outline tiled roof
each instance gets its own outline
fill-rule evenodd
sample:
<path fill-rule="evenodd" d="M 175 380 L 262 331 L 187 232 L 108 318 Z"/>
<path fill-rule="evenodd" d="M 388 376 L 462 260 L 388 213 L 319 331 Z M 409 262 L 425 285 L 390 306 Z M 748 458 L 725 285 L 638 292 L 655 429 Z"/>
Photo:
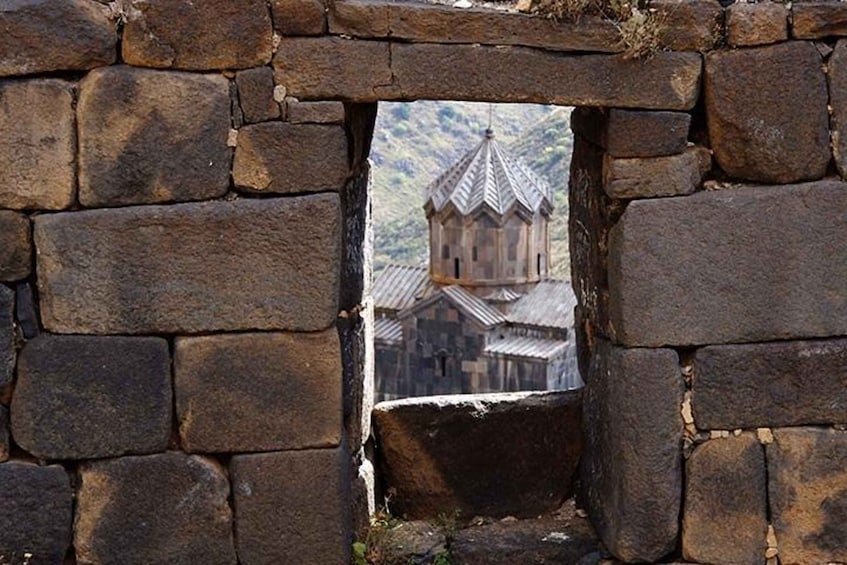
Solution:
<path fill-rule="evenodd" d="M 375 341 L 380 341 L 398 345 L 402 343 L 402 323 L 396 319 L 384 317 L 379 317 L 375 319 L 375 330 L 374 337 Z"/>
<path fill-rule="evenodd" d="M 569 282 L 554 280 L 538 282 L 528 293 L 512 304 L 509 309 L 508 320 L 513 323 L 522 325 L 558 328 L 568 328 L 574 325 L 573 309 L 576 304 L 576 298 Z"/>
<path fill-rule="evenodd" d="M 505 338 L 491 342 L 486 347 L 484 351 L 486 354 L 547 360 L 557 357 L 563 354 L 568 346 L 567 341 L 543 339 L 519 336 L 506 336 Z"/>
<path fill-rule="evenodd" d="M 483 297 L 485 301 L 496 303 L 506 303 L 513 302 L 521 297 L 522 295 L 514 291 L 507 288 L 499 288 L 487 294 Z"/>
<path fill-rule="evenodd" d="M 427 294 L 432 287 L 426 267 L 417 267 L 401 265 L 388 265 L 380 273 L 374 282 L 373 291 L 372 290 L 375 308 L 379 309 L 399 311 L 412 306 L 415 302 L 417 297 Z"/>
<path fill-rule="evenodd" d="M 427 199 L 426 210 L 438 212 L 451 205 L 463 216 L 473 215 L 484 207 L 501 218 L 515 208 L 531 217 L 535 212 L 542 211 L 549 214 L 553 207 L 552 191 L 549 185 L 522 163 L 509 157 L 495 140 L 493 132 L 488 130 L 483 140 L 475 147 L 469 151 L 454 165 L 443 173 L 426 188 Z"/>
<path fill-rule="evenodd" d="M 494 308 L 484 301 L 470 293 L 460 286 L 456 285 L 441 288 L 441 292 L 446 296 L 464 313 L 475 320 L 483 326 L 487 328 L 495 326 L 506 322 L 505 316 L 498 310 Z"/>

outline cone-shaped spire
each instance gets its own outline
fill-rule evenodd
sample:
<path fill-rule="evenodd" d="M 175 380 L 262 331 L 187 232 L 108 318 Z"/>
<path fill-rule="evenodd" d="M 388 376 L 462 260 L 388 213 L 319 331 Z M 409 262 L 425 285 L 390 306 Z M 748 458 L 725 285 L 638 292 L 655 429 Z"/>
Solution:
<path fill-rule="evenodd" d="M 514 210 L 528 220 L 538 211 L 548 216 L 552 209 L 552 191 L 549 185 L 522 163 L 508 156 L 496 141 L 493 130 L 488 128 L 481 142 L 463 156 L 458 162 L 448 169 L 426 188 L 427 200 L 425 206 L 428 216 L 452 206 L 462 216 L 472 216 L 485 209 L 500 220 Z"/>

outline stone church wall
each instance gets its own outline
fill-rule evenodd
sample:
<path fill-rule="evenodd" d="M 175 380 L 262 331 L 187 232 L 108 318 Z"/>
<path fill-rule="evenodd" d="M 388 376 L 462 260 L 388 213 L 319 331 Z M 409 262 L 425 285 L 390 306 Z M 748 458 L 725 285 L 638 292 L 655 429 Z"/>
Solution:
<path fill-rule="evenodd" d="M 669 49 L 635 61 L 625 57 L 613 24 L 587 16 L 574 25 L 525 16 L 368 1 L 273 0 L 147 1 L 43 0 L 14 2 L 0 10 L 0 419 L 0 558 L 5 562 L 155 563 L 348 563 L 353 526 L 365 520 L 371 482 L 359 472 L 370 427 L 369 233 L 366 161 L 377 100 L 448 99 L 547 103 L 596 108 L 576 112 L 571 229 L 585 399 L 584 503 L 606 546 L 623 560 L 655 561 L 671 553 L 699 562 L 806 563 L 847 561 L 843 516 L 847 508 L 847 345 L 847 157 L 847 82 L 847 5 L 835 2 L 721 5 L 709 0 L 654 0 L 667 25 L 660 40 Z"/>

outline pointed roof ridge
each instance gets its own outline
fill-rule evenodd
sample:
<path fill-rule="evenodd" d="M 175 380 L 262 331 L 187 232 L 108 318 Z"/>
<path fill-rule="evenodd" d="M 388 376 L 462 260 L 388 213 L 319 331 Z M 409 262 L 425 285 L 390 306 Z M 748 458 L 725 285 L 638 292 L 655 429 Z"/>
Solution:
<path fill-rule="evenodd" d="M 430 212 L 440 212 L 451 204 L 462 215 L 469 216 L 486 207 L 502 218 L 516 208 L 530 215 L 538 212 L 549 213 L 553 207 L 552 189 L 543 179 L 532 171 L 523 162 L 508 155 L 495 139 L 494 132 L 488 128 L 482 140 L 466 153 L 453 165 L 441 173 L 425 190 L 427 197 L 425 208 Z"/>

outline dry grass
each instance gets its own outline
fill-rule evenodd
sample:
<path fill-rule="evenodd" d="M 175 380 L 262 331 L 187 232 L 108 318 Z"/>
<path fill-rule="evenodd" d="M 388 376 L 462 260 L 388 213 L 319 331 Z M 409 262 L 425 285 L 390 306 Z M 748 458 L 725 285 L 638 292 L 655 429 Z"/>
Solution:
<path fill-rule="evenodd" d="M 636 0 L 525 0 L 518 5 L 520 10 L 558 21 L 578 23 L 582 16 L 594 16 L 603 18 L 613 23 L 619 31 L 619 45 L 626 58 L 640 58 L 647 57 L 661 48 L 660 39 L 666 26 L 663 16 L 641 4 Z"/>

